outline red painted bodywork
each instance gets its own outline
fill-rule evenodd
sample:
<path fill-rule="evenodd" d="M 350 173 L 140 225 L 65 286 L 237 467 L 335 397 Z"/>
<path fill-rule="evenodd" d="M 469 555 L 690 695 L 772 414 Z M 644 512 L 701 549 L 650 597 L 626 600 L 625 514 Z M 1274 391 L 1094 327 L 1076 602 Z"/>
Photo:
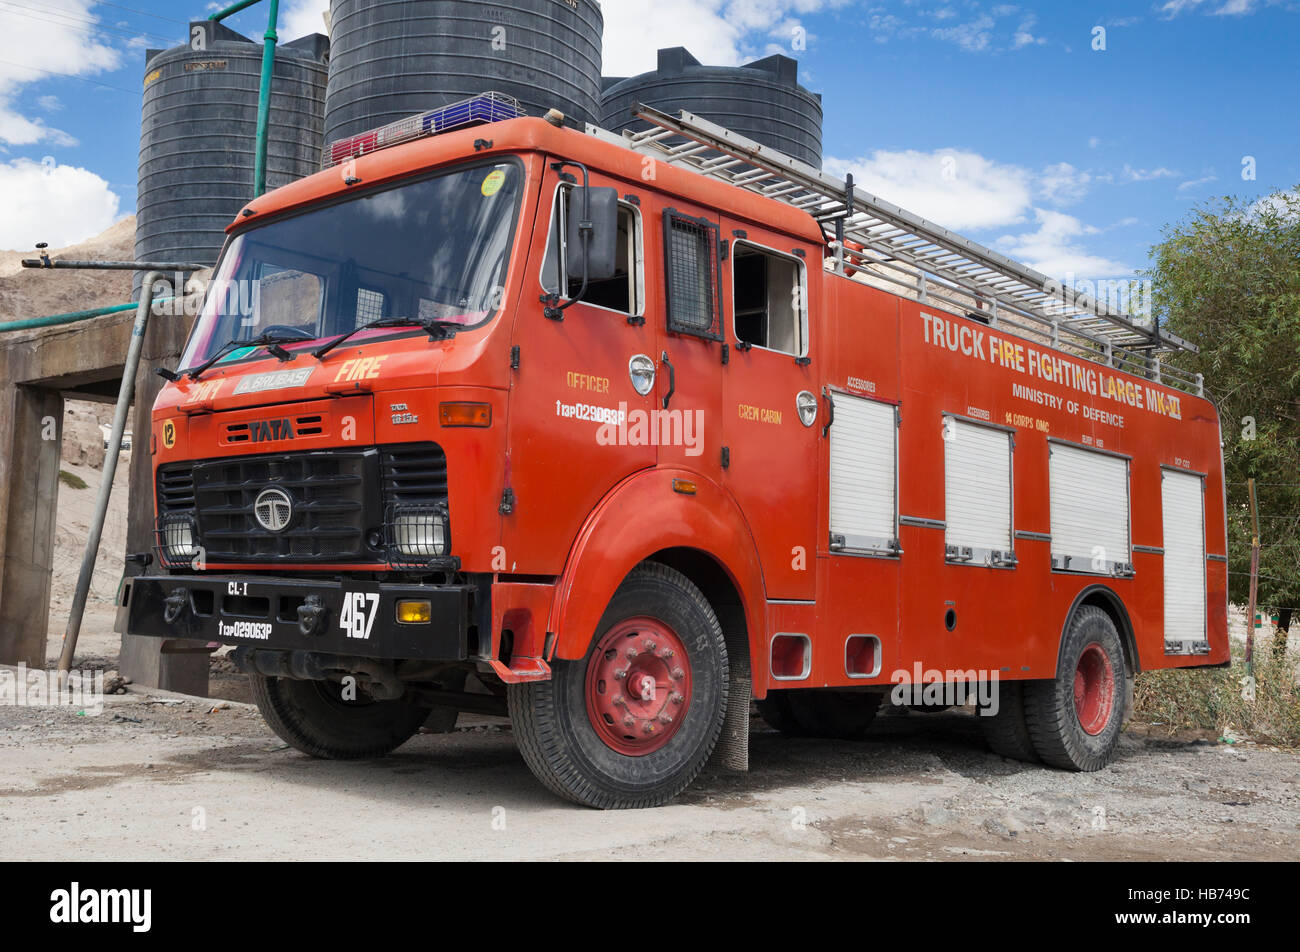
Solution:
<path fill-rule="evenodd" d="M 1180 399 L 1181 420 L 1089 396 L 1083 402 L 1125 416 L 1122 428 L 1014 399 L 1012 383 L 1065 392 L 1006 367 L 926 343 L 923 306 L 823 271 L 824 239 L 812 218 L 792 208 L 646 159 L 626 149 L 529 118 L 407 143 L 362 158 L 345 168 L 361 184 L 345 185 L 343 169 L 329 169 L 255 200 L 230 230 L 437 167 L 497 154 L 518 156 L 528 176 L 502 312 L 489 324 L 438 343 L 419 335 L 339 346 L 300 388 L 235 396 L 239 377 L 284 367 L 272 358 L 213 368 L 201 381 L 167 385 L 154 409 L 155 464 L 291 448 L 287 445 L 223 443 L 227 424 L 273 416 L 320 415 L 322 432 L 292 449 L 436 440 L 447 454 L 454 549 L 466 572 L 493 574 L 492 657 L 505 629 L 513 633 L 512 663 L 492 662 L 507 682 L 550 677 L 549 661 L 584 657 L 615 588 L 637 563 L 667 549 L 695 549 L 714 560 L 742 600 L 756 696 L 776 687 L 887 684 L 893 671 L 913 668 L 999 671 L 1004 679 L 1054 676 L 1063 627 L 1078 596 L 1099 584 L 1115 593 L 1128 615 L 1141 668 L 1210 665 L 1227 661 L 1226 561 L 1208 560 L 1208 656 L 1164 655 L 1161 556 L 1136 552 L 1132 580 L 1053 572 L 1046 541 L 1018 541 L 1019 568 L 1008 571 L 945 563 L 943 533 L 904 525 L 899 559 L 852 558 L 828 551 L 828 444 L 821 425 L 803 427 L 793 402 L 798 391 L 855 393 L 900 405 L 900 512 L 907 517 L 944 519 L 943 413 L 984 414 L 997 424 L 1018 413 L 1014 470 L 1016 531 L 1049 533 L 1047 437 L 1131 455 L 1132 543 L 1162 547 L 1160 467 L 1174 466 L 1207 474 L 1206 552 L 1226 554 L 1219 422 L 1210 402 L 1089 364 L 1109 375 Z M 807 264 L 810 364 L 768 350 L 737 350 L 730 314 L 730 271 L 723 267 L 724 329 L 731 357 L 724 367 L 719 343 L 666 332 L 662 213 L 667 208 L 717 222 L 725 239 L 742 229 L 750 242 L 802 256 Z M 539 277 L 558 174 L 549 165 L 558 158 L 586 163 L 594 186 L 612 186 L 639 201 L 645 265 L 645 323 L 579 302 L 559 322 L 543 318 Z M 704 412 L 699 446 L 602 446 L 595 437 L 600 424 L 563 416 L 556 404 L 648 410 L 661 407 L 669 377 L 662 366 L 652 393 L 638 397 L 629 382 L 628 359 L 666 354 L 676 371 L 672 408 Z M 772 680 L 767 647 L 776 632 L 807 633 L 814 647 L 810 677 L 800 683 Z M 879 637 L 883 664 L 875 681 L 848 678 L 843 660 L 846 638 L 865 633 Z M 492 404 L 491 428 L 441 428 L 437 404 L 465 400 Z M 382 570 L 383 566 L 276 565 L 276 574 Z M 947 319 L 1028 350 L 1046 351 L 974 321 Z M 417 427 L 392 423 L 390 406 L 401 402 L 420 418 Z M 358 384 L 346 362 L 380 358 Z M 761 423 L 741 413 L 741 405 L 780 412 Z M 498 512 L 506 488 L 517 500 L 512 514 Z M 265 571 L 265 566 L 213 565 L 209 570 Z M 693 496 L 674 490 L 674 478 L 696 483 Z M 943 622 L 949 607 L 960 619 L 953 632 Z M 520 349 L 519 369 L 511 369 L 511 347 Z"/>

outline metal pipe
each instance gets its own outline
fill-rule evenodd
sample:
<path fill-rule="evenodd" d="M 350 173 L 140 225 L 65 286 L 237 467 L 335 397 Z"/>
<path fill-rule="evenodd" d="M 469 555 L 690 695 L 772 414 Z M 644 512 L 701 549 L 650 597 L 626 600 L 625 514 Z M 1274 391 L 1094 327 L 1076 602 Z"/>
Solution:
<path fill-rule="evenodd" d="M 128 413 L 134 393 L 135 381 L 153 302 L 154 285 L 165 279 L 159 271 L 151 271 L 145 276 L 126 360 L 97 500 L 59 660 L 60 684 L 65 684 L 77 644 L 111 494 Z"/>
<path fill-rule="evenodd" d="M 210 15 L 208 19 L 211 21 L 218 22 L 243 10 L 261 1 L 259 0 L 241 0 L 229 6 Z"/>
<path fill-rule="evenodd" d="M 24 268 L 45 270 L 52 269 L 156 271 L 186 271 L 191 272 L 207 269 L 208 265 L 186 263 L 106 261 L 53 260 L 46 257 L 36 259 L 23 259 L 21 263 Z"/>
<path fill-rule="evenodd" d="M 137 308 L 136 301 L 124 304 L 21 320 L 10 322 L 0 323 L 0 332 L 12 331 L 60 325 L 109 315 Z"/>
<path fill-rule="evenodd" d="M 260 197 L 266 190 L 266 180 L 269 128 L 269 118 L 270 98 L 276 47 L 278 41 L 277 32 L 279 0 L 269 0 L 268 26 L 264 36 L 264 48 L 260 84 L 256 136 L 254 198 Z"/>

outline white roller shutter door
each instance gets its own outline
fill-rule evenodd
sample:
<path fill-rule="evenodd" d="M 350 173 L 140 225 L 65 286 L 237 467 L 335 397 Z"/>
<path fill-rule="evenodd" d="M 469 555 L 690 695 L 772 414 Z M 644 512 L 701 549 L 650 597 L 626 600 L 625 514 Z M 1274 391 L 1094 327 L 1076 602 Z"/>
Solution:
<path fill-rule="evenodd" d="M 1129 463 L 1126 459 L 1068 445 L 1050 443 L 1050 472 L 1051 548 L 1054 566 L 1072 571 L 1127 574 L 1131 572 Z"/>
<path fill-rule="evenodd" d="M 1194 644 L 1206 640 L 1206 563 L 1204 537 L 1204 482 L 1201 476 L 1165 470 L 1162 475 L 1162 501 L 1164 549 L 1164 635 L 1167 649 L 1191 653 Z"/>
<path fill-rule="evenodd" d="M 897 411 L 893 405 L 837 393 L 833 395 L 834 419 L 830 429 L 830 527 L 833 549 L 890 552 L 897 549 Z"/>
<path fill-rule="evenodd" d="M 1008 559 L 1012 548 L 1012 436 L 1009 432 L 952 418 L 945 420 L 946 545 L 957 548 L 957 557 L 964 559 L 963 552 L 968 549 L 974 561 L 986 563 L 991 553 L 998 553 L 1001 560 Z"/>

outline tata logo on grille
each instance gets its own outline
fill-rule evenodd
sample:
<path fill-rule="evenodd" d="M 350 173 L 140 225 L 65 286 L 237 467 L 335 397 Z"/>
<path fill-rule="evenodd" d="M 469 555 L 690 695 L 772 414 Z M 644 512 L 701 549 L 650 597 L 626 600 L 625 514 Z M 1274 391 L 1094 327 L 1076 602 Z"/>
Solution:
<path fill-rule="evenodd" d="M 268 531 L 277 533 L 287 529 L 293 518 L 293 501 L 287 493 L 277 488 L 269 488 L 262 491 L 257 497 L 254 504 L 254 514 L 257 522 Z"/>
<path fill-rule="evenodd" d="M 252 443 L 295 439 L 296 435 L 290 419 L 277 419 L 275 420 L 264 420 L 251 423 L 249 428 Z"/>

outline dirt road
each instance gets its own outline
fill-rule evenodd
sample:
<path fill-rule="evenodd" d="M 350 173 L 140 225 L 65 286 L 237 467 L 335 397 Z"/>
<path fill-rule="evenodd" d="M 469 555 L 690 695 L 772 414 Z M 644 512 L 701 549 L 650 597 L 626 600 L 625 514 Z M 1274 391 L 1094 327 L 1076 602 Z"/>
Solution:
<path fill-rule="evenodd" d="M 0 707 L 0 860 L 21 859 L 823 859 L 1296 859 L 1300 851 L 1300 757 L 1284 752 L 1195 740 L 1171 741 L 1128 732 L 1117 764 L 1100 774 L 1067 774 L 1009 762 L 986 751 L 967 712 L 883 715 L 865 743 L 787 740 L 754 720 L 751 773 L 709 770 L 677 804 L 654 811 L 602 813 L 561 804 L 534 781 L 516 752 L 506 722 L 467 715 L 453 735 L 419 735 L 387 760 L 361 763 L 317 762 L 284 747 L 248 705 L 148 694 L 109 697 L 97 718 L 66 709 Z"/>

